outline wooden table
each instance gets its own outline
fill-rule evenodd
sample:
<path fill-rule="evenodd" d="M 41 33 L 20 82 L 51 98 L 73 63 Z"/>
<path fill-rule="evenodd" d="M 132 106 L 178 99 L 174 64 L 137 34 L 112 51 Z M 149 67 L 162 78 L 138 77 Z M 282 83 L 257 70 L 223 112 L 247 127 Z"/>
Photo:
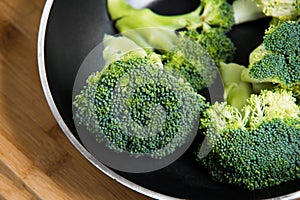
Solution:
<path fill-rule="evenodd" d="M 0 0 L 0 199 L 56 199 L 150 199 L 127 188 L 112 180 L 98 170 L 83 157 L 72 145 L 58 126 L 47 105 L 40 83 L 36 55 L 38 26 L 45 0 Z"/>

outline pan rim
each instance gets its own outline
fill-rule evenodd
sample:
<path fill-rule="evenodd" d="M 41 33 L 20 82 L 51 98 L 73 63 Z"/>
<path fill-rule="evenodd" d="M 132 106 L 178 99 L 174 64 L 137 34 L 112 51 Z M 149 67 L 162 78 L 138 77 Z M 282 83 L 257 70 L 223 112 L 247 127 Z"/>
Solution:
<path fill-rule="evenodd" d="M 46 72 L 45 53 L 45 41 L 47 26 L 54 0 L 46 0 L 40 20 L 37 43 L 37 53 L 38 67 L 40 80 L 45 98 L 52 113 L 59 126 L 65 135 L 72 144 L 86 159 L 103 173 L 124 186 L 137 192 L 147 196 L 155 199 L 176 200 L 181 198 L 173 197 L 159 193 L 141 186 L 126 179 L 107 167 L 90 154 L 80 143 L 75 137 L 70 130 L 66 124 L 61 116 L 55 103 L 49 86 Z M 295 192 L 273 198 L 271 199 L 295 199 L 300 198 L 300 190 Z"/>

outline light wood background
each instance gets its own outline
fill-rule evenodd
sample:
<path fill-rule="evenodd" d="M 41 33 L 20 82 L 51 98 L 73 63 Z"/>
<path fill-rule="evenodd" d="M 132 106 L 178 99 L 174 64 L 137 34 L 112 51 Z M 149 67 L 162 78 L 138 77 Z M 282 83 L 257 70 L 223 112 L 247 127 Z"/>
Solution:
<path fill-rule="evenodd" d="M 38 26 L 45 0 L 0 0 L 0 199 L 18 200 L 27 199 L 101 199 L 148 199 L 148 198 L 129 189 L 112 180 L 98 170 L 91 164 L 73 147 L 58 126 L 49 109 L 43 94 L 39 79 L 36 55 Z"/>

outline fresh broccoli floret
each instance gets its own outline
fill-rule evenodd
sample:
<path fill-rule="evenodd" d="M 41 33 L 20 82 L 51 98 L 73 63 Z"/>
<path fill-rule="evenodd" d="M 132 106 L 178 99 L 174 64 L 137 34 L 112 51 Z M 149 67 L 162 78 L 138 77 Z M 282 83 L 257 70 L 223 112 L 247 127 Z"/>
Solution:
<path fill-rule="evenodd" d="M 112 19 L 115 20 L 115 27 L 124 35 L 128 36 L 139 45 L 143 47 L 151 47 L 164 50 L 169 50 L 175 42 L 174 41 L 174 36 L 176 31 L 187 31 L 192 30 L 194 35 L 197 33 L 204 36 L 199 36 L 199 40 L 200 44 L 205 46 L 213 58 L 217 55 L 216 59 L 219 61 L 219 56 L 224 61 L 228 62 L 227 57 L 232 58 L 234 53 L 233 45 L 229 38 L 224 34 L 229 31 L 234 23 L 232 7 L 226 0 L 201 1 L 197 9 L 186 14 L 169 16 L 164 15 L 160 15 L 147 8 L 139 9 L 133 8 L 124 1 L 126 0 L 108 0 L 108 9 Z M 218 39 L 220 44 L 226 44 L 226 46 L 217 45 Z M 223 52 L 226 52 L 225 56 L 221 56 Z M 119 8 L 123 10 L 119 13 Z M 208 39 L 207 43 L 203 40 Z M 212 30 L 216 28 L 217 30 Z"/>
<path fill-rule="evenodd" d="M 263 43 L 266 49 L 267 50 L 276 53 L 295 56 L 299 55 L 300 51 L 300 26 L 299 22 L 293 21 L 287 21 L 285 22 L 279 23 L 276 25 L 272 25 L 266 30 Z"/>
<path fill-rule="evenodd" d="M 219 182 L 234 184 L 251 190 L 274 186 L 289 181 L 300 178 L 300 107 L 295 103 L 295 99 L 290 92 L 283 90 L 272 91 L 264 90 L 258 95 L 252 94 L 241 111 L 235 107 L 224 103 L 215 103 L 206 111 L 202 120 L 202 125 L 206 130 L 205 134 L 212 149 L 206 157 L 199 149 L 197 161 L 203 166 L 207 168 L 213 179 Z"/>
<path fill-rule="evenodd" d="M 194 127 L 199 118 L 200 113 L 207 105 L 205 98 L 195 92 L 189 83 L 180 77 L 175 77 L 164 71 L 158 56 L 151 54 L 142 55 L 140 49 L 137 51 L 135 47 L 133 52 L 128 51 L 115 60 L 116 56 L 109 56 L 114 59 L 100 72 L 96 72 L 89 77 L 87 81 L 87 86 L 75 97 L 74 104 L 76 112 L 74 116 L 78 124 L 86 127 L 89 131 L 95 135 L 98 141 L 106 141 L 109 147 L 119 152 L 125 151 L 137 156 L 146 154 L 156 158 L 160 158 L 172 153 L 178 148 L 187 142 L 190 137 L 195 134 Z M 110 37 L 110 41 L 105 43 L 110 45 L 115 42 L 120 44 L 120 40 L 124 39 L 126 44 L 128 39 Z M 113 47 L 111 54 L 120 54 Z M 110 49 L 104 48 L 108 54 Z"/>
<path fill-rule="evenodd" d="M 250 54 L 249 63 L 250 63 L 248 69 L 244 70 L 242 74 L 242 80 L 256 84 L 259 83 L 271 83 L 283 88 L 293 87 L 300 83 L 300 64 L 299 59 L 300 45 L 300 36 L 299 32 L 300 28 L 299 22 L 291 21 L 287 21 L 277 24 L 279 25 L 271 25 L 269 29 L 267 29 L 265 34 L 263 43 L 259 46 Z"/>
<path fill-rule="evenodd" d="M 124 35 L 135 41 L 138 45 L 150 49 L 157 50 L 162 54 L 162 58 L 165 66 L 164 70 L 170 72 L 175 76 L 178 74 L 186 79 L 198 93 L 203 88 L 209 87 L 214 82 L 216 75 L 216 70 L 213 66 L 219 66 L 219 62 L 230 62 L 233 58 L 235 51 L 234 45 L 226 34 L 234 23 L 232 7 L 226 0 L 201 1 L 199 6 L 195 10 L 185 14 L 168 16 L 158 14 L 147 8 L 139 9 L 133 8 L 123 0 L 108 0 L 108 9 L 112 19 L 115 20 L 115 27 Z M 119 7 L 123 10 L 119 13 Z M 213 58 L 213 63 L 209 57 Z"/>

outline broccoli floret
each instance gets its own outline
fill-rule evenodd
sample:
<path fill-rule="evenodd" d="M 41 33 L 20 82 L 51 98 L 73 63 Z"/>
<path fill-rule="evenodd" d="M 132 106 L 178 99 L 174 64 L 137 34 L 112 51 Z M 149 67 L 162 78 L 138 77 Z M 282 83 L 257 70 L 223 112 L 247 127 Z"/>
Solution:
<path fill-rule="evenodd" d="M 172 47 L 174 37 L 175 31 L 190 30 L 199 31 L 200 35 L 203 28 L 207 34 L 208 29 L 217 28 L 222 29 L 223 34 L 230 30 L 234 22 L 232 6 L 224 0 L 216 0 L 210 1 L 202 0 L 197 9 L 186 14 L 169 16 L 164 15 L 160 15 L 147 8 L 139 9 L 133 8 L 124 1 L 126 0 L 108 0 L 108 9 L 111 17 L 115 22 L 115 27 L 124 35 L 129 37 L 138 44 L 143 47 L 152 47 L 157 49 L 168 50 Z M 222 31 L 215 31 L 219 33 L 212 32 L 210 35 L 203 37 L 218 39 L 223 43 L 226 43 L 228 48 L 230 42 L 226 41 L 225 36 L 219 36 Z M 216 45 L 216 42 L 212 43 L 210 40 L 205 46 Z M 213 48 L 216 46 L 212 46 L 208 48 Z M 122 9 L 122 12 L 118 11 Z M 214 49 L 216 52 L 218 49 Z M 221 56 L 221 53 L 217 54 Z"/>
<path fill-rule="evenodd" d="M 291 93 L 284 90 L 270 91 L 264 90 L 258 95 L 252 94 L 241 111 L 235 107 L 224 103 L 216 103 L 207 109 L 202 120 L 202 125 L 206 130 L 205 134 L 208 139 L 208 144 L 211 145 L 211 150 L 206 157 L 201 150 L 202 146 L 197 155 L 197 160 L 203 167 L 207 168 L 213 179 L 219 182 L 234 184 L 251 190 L 274 186 L 295 179 L 300 178 L 300 139 L 299 135 L 300 131 L 300 108 L 296 103 Z"/>
<path fill-rule="evenodd" d="M 195 135 L 194 127 L 199 118 L 200 113 L 207 105 L 205 98 L 195 92 L 189 83 L 180 77 L 175 77 L 164 71 L 158 57 L 152 53 L 145 56 L 135 49 L 131 52 L 126 52 L 115 60 L 115 56 L 109 56 L 114 59 L 100 72 L 96 72 L 89 77 L 87 81 L 87 85 L 75 98 L 74 102 L 75 110 L 75 119 L 78 124 L 86 127 L 90 132 L 94 134 L 99 142 L 106 141 L 109 148 L 113 149 L 119 152 L 125 151 L 137 156 L 146 154 L 155 158 L 160 158 L 170 154 L 187 142 L 190 136 Z M 111 44 L 115 42 L 120 43 L 123 38 L 109 38 L 113 39 L 105 44 Z M 111 54 L 120 53 L 113 47 Z M 105 48 L 108 54 L 110 49 Z"/>
<path fill-rule="evenodd" d="M 299 55 L 300 51 L 300 26 L 299 22 L 293 21 L 287 21 L 285 22 L 279 23 L 275 25 L 273 24 L 266 30 L 263 43 L 266 49 L 267 50 L 276 53 L 295 56 Z"/>
<path fill-rule="evenodd" d="M 202 0 L 197 9 L 188 13 L 180 15 L 167 16 L 158 14 L 147 8 L 139 9 L 133 8 L 123 0 L 108 0 L 108 9 L 112 19 L 115 20 L 115 26 L 121 33 L 134 41 L 140 46 L 144 48 L 155 50 L 162 55 L 166 70 L 170 72 L 175 76 L 178 74 L 186 79 L 193 87 L 197 91 L 209 86 L 214 82 L 216 75 L 216 70 L 211 65 L 218 66 L 220 62 L 228 62 L 232 60 L 234 55 L 235 49 L 234 45 L 225 33 L 230 29 L 234 22 L 232 10 L 232 6 L 224 0 L 218 0 L 210 1 Z M 192 40 L 196 44 L 190 45 L 192 43 L 187 40 Z M 209 56 L 212 57 L 215 64 L 210 60 Z M 119 8 L 123 10 L 118 13 Z"/>
<path fill-rule="evenodd" d="M 259 83 L 271 83 L 283 88 L 293 87 L 300 83 L 300 65 L 299 59 L 300 45 L 300 37 L 299 33 L 300 27 L 299 22 L 291 21 L 288 21 L 277 24 L 279 25 L 271 25 L 269 29 L 267 29 L 265 34 L 263 43 L 256 48 L 250 55 L 249 62 L 250 63 L 248 69 L 244 70 L 242 74 L 242 80 L 245 81 L 256 84 Z"/>

